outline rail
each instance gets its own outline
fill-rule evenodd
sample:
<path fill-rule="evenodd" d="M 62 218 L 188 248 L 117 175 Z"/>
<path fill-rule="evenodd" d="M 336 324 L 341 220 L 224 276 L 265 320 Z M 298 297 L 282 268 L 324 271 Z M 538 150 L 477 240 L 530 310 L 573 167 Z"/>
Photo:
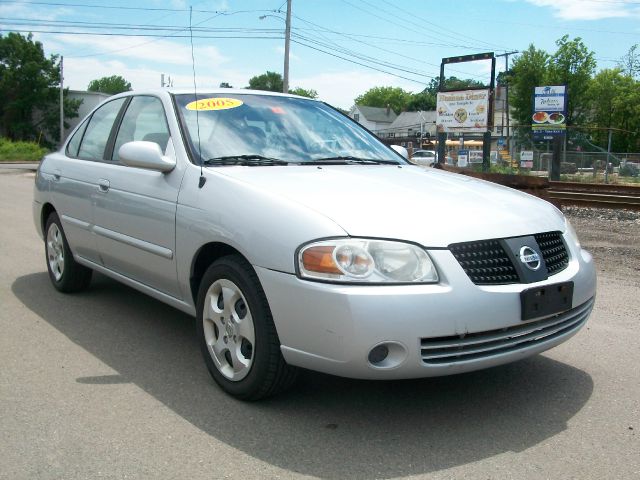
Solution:
<path fill-rule="evenodd" d="M 619 209 L 625 209 L 640 210 L 640 186 L 589 184 L 585 184 L 565 182 L 549 182 L 549 186 L 546 192 L 547 197 L 550 201 L 564 205 L 571 205 Z"/>

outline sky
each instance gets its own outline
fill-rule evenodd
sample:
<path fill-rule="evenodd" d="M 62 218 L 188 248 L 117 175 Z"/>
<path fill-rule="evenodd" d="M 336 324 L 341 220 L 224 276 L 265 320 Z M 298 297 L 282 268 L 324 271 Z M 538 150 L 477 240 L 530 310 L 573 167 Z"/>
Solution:
<path fill-rule="evenodd" d="M 532 44 L 551 53 L 555 51 L 555 41 L 564 35 L 582 38 L 587 47 L 595 53 L 598 69 L 613 68 L 634 43 L 640 43 L 640 0 L 292 0 L 292 40 L 290 56 L 290 86 L 317 90 L 319 98 L 335 106 L 347 109 L 353 105 L 354 98 L 375 86 L 392 86 L 415 92 L 422 91 L 432 78 L 439 75 L 441 58 L 493 51 L 497 55 L 524 50 Z M 194 88 L 194 72 L 198 92 L 217 87 L 222 81 L 239 88 L 247 87 L 250 78 L 268 71 L 283 72 L 286 0 L 145 0 L 137 1 L 69 0 L 0 0 L 0 34 L 16 31 L 23 33 L 33 32 L 34 39 L 42 43 L 46 53 L 64 56 L 64 85 L 75 90 L 85 90 L 92 79 L 120 74 L 136 89 L 160 88 L 161 74 L 171 78 L 174 87 Z M 446 74 L 486 81 L 490 70 L 488 62 L 452 65 Z M 497 59 L 497 72 L 505 68 L 505 59 L 504 55 Z"/>

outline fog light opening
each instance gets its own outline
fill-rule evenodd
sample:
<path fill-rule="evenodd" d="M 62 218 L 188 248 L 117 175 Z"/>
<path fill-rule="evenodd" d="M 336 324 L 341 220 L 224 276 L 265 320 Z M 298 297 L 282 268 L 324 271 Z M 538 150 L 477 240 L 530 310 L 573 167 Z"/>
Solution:
<path fill-rule="evenodd" d="M 369 353 L 368 359 L 371 364 L 376 366 L 380 364 L 387 358 L 389 353 L 389 349 L 387 345 L 383 344 L 375 346 Z"/>
<path fill-rule="evenodd" d="M 387 342 L 380 343 L 372 347 L 368 354 L 368 360 L 370 367 L 377 369 L 392 369 L 401 365 L 407 359 L 408 352 L 405 346 L 397 342 L 391 341 L 385 341 Z"/>

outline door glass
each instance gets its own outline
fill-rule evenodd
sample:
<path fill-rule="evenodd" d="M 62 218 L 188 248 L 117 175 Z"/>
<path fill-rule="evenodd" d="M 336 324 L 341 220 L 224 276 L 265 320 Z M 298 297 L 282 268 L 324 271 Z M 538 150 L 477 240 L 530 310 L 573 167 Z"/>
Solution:
<path fill-rule="evenodd" d="M 73 158 L 77 158 L 78 154 L 78 149 L 80 145 L 83 135 L 89 121 L 84 121 L 80 128 L 78 128 L 69 142 L 67 146 L 66 152 L 68 156 Z"/>
<path fill-rule="evenodd" d="M 103 160 L 105 156 L 105 150 L 114 121 L 126 98 L 122 98 L 108 102 L 95 111 L 92 116 L 87 127 L 78 152 L 78 157 L 83 159 L 96 160 Z"/>
<path fill-rule="evenodd" d="M 117 135 L 113 153 L 113 160 L 119 160 L 119 148 L 125 143 L 132 141 L 148 141 L 157 143 L 164 153 L 166 148 L 170 135 L 162 103 L 158 98 L 149 96 L 135 96 L 127 108 Z"/>

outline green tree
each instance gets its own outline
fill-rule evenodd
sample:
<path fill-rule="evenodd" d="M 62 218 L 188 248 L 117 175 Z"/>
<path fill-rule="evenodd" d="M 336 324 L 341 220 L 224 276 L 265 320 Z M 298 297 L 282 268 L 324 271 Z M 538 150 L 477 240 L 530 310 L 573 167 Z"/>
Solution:
<path fill-rule="evenodd" d="M 248 89 L 259 90 L 277 92 L 283 92 L 283 79 L 281 74 L 274 72 L 268 71 L 264 74 L 252 77 L 249 81 Z"/>
<path fill-rule="evenodd" d="M 625 75 L 636 78 L 640 77 L 640 50 L 638 44 L 634 44 L 629 50 L 621 59 L 619 63 L 619 67 Z"/>
<path fill-rule="evenodd" d="M 87 90 L 91 92 L 99 92 L 113 95 L 116 94 L 132 90 L 131 83 L 127 81 L 121 76 L 117 75 L 106 77 L 101 77 L 101 78 L 92 80 L 89 84 Z"/>
<path fill-rule="evenodd" d="M 296 87 L 294 88 L 289 90 L 289 93 L 296 95 L 297 95 L 314 99 L 318 98 L 318 94 L 316 90 L 312 89 L 305 89 L 301 87 Z"/>
<path fill-rule="evenodd" d="M 579 125 L 585 121 L 588 113 L 589 89 L 592 77 L 595 72 L 596 64 L 594 53 L 587 48 L 579 37 L 570 40 L 568 34 L 556 41 L 558 49 L 549 59 L 547 85 L 566 85 L 568 92 L 567 110 L 567 125 Z"/>
<path fill-rule="evenodd" d="M 445 85 L 444 85 L 446 89 L 452 89 L 465 90 L 463 89 L 482 87 L 486 85 L 481 82 L 476 80 L 470 79 L 460 79 L 454 76 L 449 77 L 445 78 Z M 439 80 L 436 80 L 436 81 L 439 86 Z"/>
<path fill-rule="evenodd" d="M 545 85 L 547 74 L 549 57 L 548 53 L 543 50 L 535 48 L 532 43 L 525 51 L 516 58 L 509 73 L 504 77 L 504 81 L 509 85 L 509 91 L 511 112 L 516 121 L 515 123 L 520 126 L 519 131 L 523 134 L 530 131 L 529 127 L 532 121 L 532 98 L 535 87 Z"/>
<path fill-rule="evenodd" d="M 231 83 L 226 82 L 222 82 L 219 84 L 219 88 L 233 88 L 233 86 L 229 84 Z"/>
<path fill-rule="evenodd" d="M 640 129 L 640 82 L 625 74 L 619 69 L 607 69 L 599 72 L 592 80 L 589 92 L 591 101 L 589 107 L 591 118 L 591 125 L 598 128 L 591 130 L 592 141 L 604 148 L 608 146 L 608 129 L 612 128 L 612 150 L 617 152 L 636 151 L 640 147 L 638 133 Z"/>
<path fill-rule="evenodd" d="M 15 140 L 38 140 L 43 133 L 55 142 L 59 139 L 59 57 L 55 55 L 45 58 L 42 43 L 32 41 L 32 35 L 24 36 L 17 33 L 9 33 L 5 36 L 0 35 L 0 106 L 0 135 Z M 68 91 L 64 90 L 64 106 L 65 118 L 77 118 L 80 101 L 66 98 Z"/>
<path fill-rule="evenodd" d="M 399 87 L 373 87 L 366 92 L 355 99 L 355 103 L 359 105 L 375 107 L 385 107 L 389 106 L 394 110 L 396 114 L 406 110 L 411 99 L 412 94 Z"/>
<path fill-rule="evenodd" d="M 419 93 L 412 94 L 406 108 L 407 111 L 415 111 L 436 110 L 437 96 L 440 86 L 439 78 L 433 78 L 425 89 Z M 445 78 L 445 88 L 450 89 L 456 89 L 463 90 L 469 88 L 475 88 L 484 86 L 482 82 L 471 79 L 460 79 L 454 76 Z"/>

